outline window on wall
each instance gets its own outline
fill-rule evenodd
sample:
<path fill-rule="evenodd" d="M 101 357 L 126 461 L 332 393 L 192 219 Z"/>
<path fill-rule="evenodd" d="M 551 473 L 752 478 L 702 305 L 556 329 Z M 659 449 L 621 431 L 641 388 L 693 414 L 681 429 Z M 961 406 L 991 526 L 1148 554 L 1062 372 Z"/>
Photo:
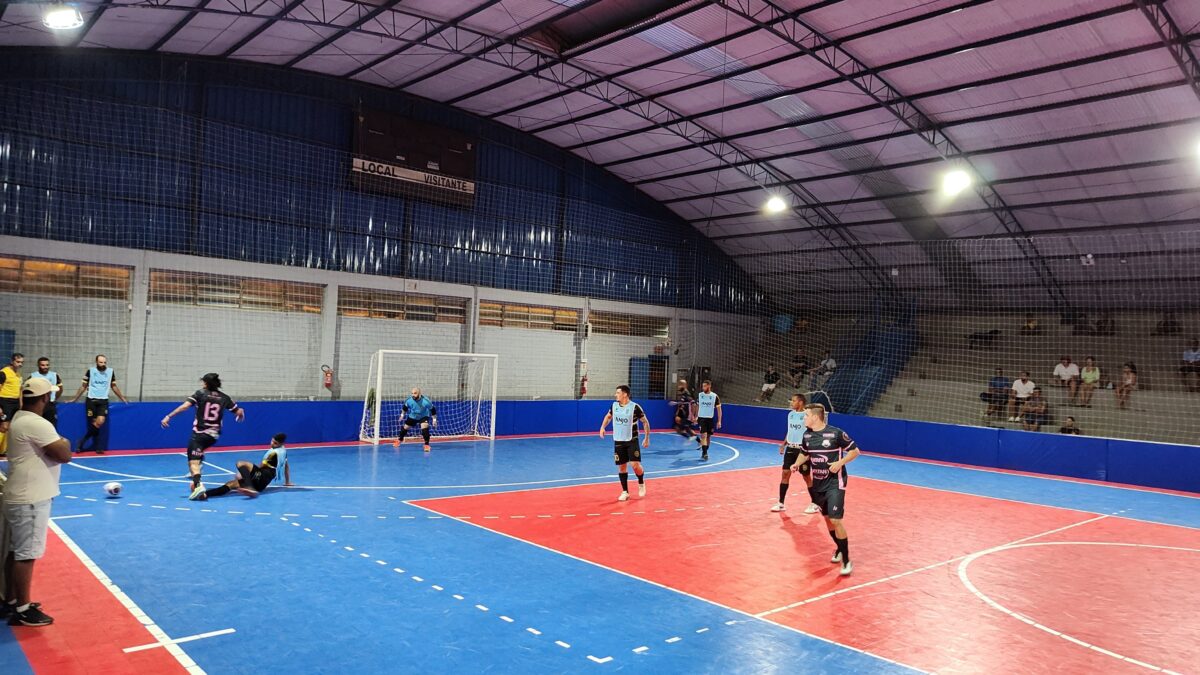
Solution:
<path fill-rule="evenodd" d="M 422 321 L 465 324 L 467 299 L 448 296 L 423 295 L 387 290 L 341 287 L 339 291 L 338 315 L 365 318 Z"/>
<path fill-rule="evenodd" d="M 613 335 L 665 339 L 669 337 L 669 328 L 670 322 L 668 318 L 599 311 L 594 311 L 589 314 L 589 320 L 593 333 Z"/>
<path fill-rule="evenodd" d="M 542 330 L 575 331 L 578 325 L 579 312 L 575 309 L 561 308 L 490 301 L 480 301 L 479 310 L 479 325 L 486 326 Z"/>
<path fill-rule="evenodd" d="M 218 275 L 204 273 L 151 270 L 149 300 L 153 303 L 166 303 L 284 312 L 320 313 L 322 309 L 324 287 L 318 284 Z"/>
<path fill-rule="evenodd" d="M 7 256 L 0 258 L 0 292 L 24 293 L 79 298 L 129 300 L 131 268 L 117 266 L 68 262 Z"/>

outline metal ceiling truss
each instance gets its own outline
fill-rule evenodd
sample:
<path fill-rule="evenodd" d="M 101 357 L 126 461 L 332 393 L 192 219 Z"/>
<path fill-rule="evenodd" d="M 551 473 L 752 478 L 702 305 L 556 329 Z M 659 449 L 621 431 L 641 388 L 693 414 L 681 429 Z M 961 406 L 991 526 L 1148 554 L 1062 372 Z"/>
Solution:
<path fill-rule="evenodd" d="M 947 159 L 959 159 L 1073 143 L 1155 131 L 1184 126 L 1191 126 L 1200 123 L 1200 116 L 1147 124 L 1030 141 L 1002 146 L 974 149 Z M 929 157 L 863 169 L 856 169 L 807 177 L 790 179 L 786 184 L 802 184 L 892 170 L 944 163 L 947 158 Z M 839 143 L 836 147 L 887 140 L 904 134 L 891 133 L 884 136 Z M 735 188 L 702 196 L 707 197 L 719 197 L 748 192 L 757 188 Z M 707 222 L 752 215 L 758 212 L 749 212 L 741 214 L 728 214 L 695 220 L 694 222 Z M 832 146 L 824 146 L 789 155 L 794 156 L 824 152 Z M 698 197 L 685 197 L 659 201 L 667 204 L 694 199 Z M 781 183 L 766 185 L 768 189 L 785 186 Z M 776 157 L 765 157 L 762 161 L 773 161 Z"/>
<path fill-rule="evenodd" d="M 363 11 L 369 6 L 361 5 L 355 5 L 360 16 L 351 23 L 341 28 L 337 31 L 283 64 L 284 67 L 292 67 L 338 40 L 345 35 L 359 28 L 383 13 L 388 11 L 402 0 L 387 0 L 369 11 Z"/>
<path fill-rule="evenodd" d="M 1200 63 L 1188 40 L 1167 10 L 1164 0 L 1134 0 L 1134 2 L 1149 21 L 1165 46 L 1183 73 L 1194 93 L 1200 98 Z"/>
<path fill-rule="evenodd" d="M 1131 10 L 1133 5 L 1123 5 L 1071 18 L 990 37 L 885 64 L 868 70 L 874 75 L 898 68 L 915 65 L 961 52 L 1020 39 L 1122 13 Z M 776 91 L 718 108 L 713 108 L 688 117 L 701 118 L 731 112 L 786 96 L 797 95 L 838 84 L 845 80 L 841 75 L 820 82 Z M 798 31 L 791 25 L 802 22 L 779 10 L 761 17 L 748 19 L 759 24 L 763 28 L 794 44 L 805 44 L 800 40 L 794 40 L 788 37 Z M 841 42 L 822 37 L 803 36 L 810 42 L 802 54 L 813 55 L 811 50 L 844 52 Z M 566 147 L 572 150 L 655 130 L 653 125 Z M 719 4 L 744 17 L 749 16 L 731 8 L 744 3 L 720 0 Z M 754 5 L 762 3 L 748 3 Z"/>
<path fill-rule="evenodd" d="M 87 35 L 95 24 L 112 4 L 112 0 L 101 0 L 98 6 L 88 15 L 83 24 L 78 30 L 78 34 L 68 46 L 73 48 L 82 45 L 85 40 Z"/>
<path fill-rule="evenodd" d="M 286 19 L 291 12 L 303 4 L 306 0 L 291 0 L 280 9 L 280 11 L 270 17 L 265 17 L 247 12 L 246 15 L 258 17 L 266 19 L 261 24 L 221 54 L 221 58 L 228 58 L 278 22 Z M 326 25 L 321 22 L 321 26 Z"/>
<path fill-rule="evenodd" d="M 212 0 L 203 0 L 198 5 L 192 8 L 185 14 L 184 18 L 175 23 L 167 33 L 165 34 L 151 46 L 146 50 L 153 52 L 159 51 L 163 47 L 199 13 L 209 6 Z"/>

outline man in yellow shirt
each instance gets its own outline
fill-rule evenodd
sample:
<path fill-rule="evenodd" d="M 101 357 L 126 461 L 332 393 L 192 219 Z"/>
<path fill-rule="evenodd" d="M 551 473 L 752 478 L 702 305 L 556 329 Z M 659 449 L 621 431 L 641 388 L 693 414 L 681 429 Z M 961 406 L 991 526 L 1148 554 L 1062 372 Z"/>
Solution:
<path fill-rule="evenodd" d="M 11 357 L 10 363 L 0 370 L 0 454 L 4 454 L 6 448 L 7 434 L 12 419 L 21 406 L 20 394 L 22 379 L 20 373 L 25 357 L 19 353 L 14 353 Z"/>

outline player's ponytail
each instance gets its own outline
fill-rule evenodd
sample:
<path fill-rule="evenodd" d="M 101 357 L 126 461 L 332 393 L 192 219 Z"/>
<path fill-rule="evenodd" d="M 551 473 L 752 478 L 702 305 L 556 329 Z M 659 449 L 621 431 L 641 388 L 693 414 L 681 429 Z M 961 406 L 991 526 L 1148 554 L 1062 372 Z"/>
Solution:
<path fill-rule="evenodd" d="M 206 373 L 201 379 L 209 391 L 215 391 L 220 389 L 222 384 L 218 374 L 216 373 Z"/>

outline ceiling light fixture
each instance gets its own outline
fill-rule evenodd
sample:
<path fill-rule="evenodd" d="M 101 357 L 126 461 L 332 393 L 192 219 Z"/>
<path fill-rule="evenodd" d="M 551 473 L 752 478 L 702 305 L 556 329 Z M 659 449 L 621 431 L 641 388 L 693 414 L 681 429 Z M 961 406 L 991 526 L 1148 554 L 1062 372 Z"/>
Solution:
<path fill-rule="evenodd" d="M 46 27 L 52 30 L 69 30 L 79 28 L 84 24 L 84 19 L 76 7 L 58 4 L 49 6 L 43 15 L 42 22 Z"/>
<path fill-rule="evenodd" d="M 768 213 L 779 213 L 785 211 L 787 208 L 787 203 L 781 197 L 773 196 L 766 203 L 765 208 Z"/>
<path fill-rule="evenodd" d="M 971 186 L 972 180 L 969 174 L 963 170 L 958 169 L 947 172 L 943 178 L 942 185 L 943 193 L 952 197 L 959 194 Z"/>

